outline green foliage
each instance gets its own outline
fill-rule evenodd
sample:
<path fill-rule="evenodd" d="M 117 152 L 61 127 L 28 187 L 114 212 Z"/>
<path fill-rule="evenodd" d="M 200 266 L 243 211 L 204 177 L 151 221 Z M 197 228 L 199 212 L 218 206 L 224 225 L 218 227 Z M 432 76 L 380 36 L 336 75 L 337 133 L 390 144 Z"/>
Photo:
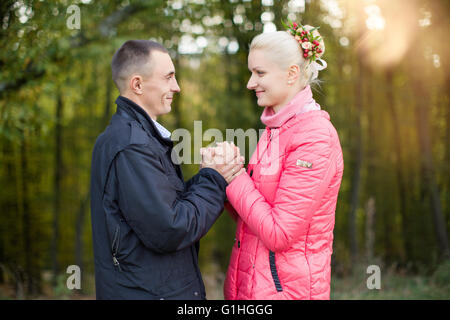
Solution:
<path fill-rule="evenodd" d="M 67 299 L 67 298 L 71 293 L 71 289 L 70 291 L 67 287 L 66 280 L 67 280 L 65 275 L 59 275 L 57 278 L 57 284 L 54 288 L 54 297 L 60 299 Z"/>
<path fill-rule="evenodd" d="M 434 285 L 435 285 L 442 288 L 448 290 L 446 291 L 450 293 L 450 260 L 448 259 L 446 260 L 440 264 L 438 266 L 433 274 L 431 278 Z"/>
<path fill-rule="evenodd" d="M 448 46 L 442 46 L 448 27 L 448 5 L 445 1 L 417 0 L 415 12 L 431 12 L 433 31 L 414 22 L 413 33 L 401 60 L 389 65 L 376 64 L 369 58 L 382 44 L 366 46 L 377 35 L 384 35 L 386 42 L 394 29 L 388 15 L 394 2 L 380 9 L 386 16 L 386 28 L 382 31 L 369 31 L 366 26 L 356 2 L 342 2 L 343 16 L 337 17 L 322 4 L 327 1 L 306 1 L 304 13 L 290 1 L 273 1 L 272 6 L 260 1 L 111 1 L 74 2 L 81 10 L 81 29 L 72 31 L 66 26 L 68 1 L 11 1 L 0 4 L 0 186 L 0 298 L 20 296 L 19 284 L 23 287 L 25 297 L 37 297 L 50 287 L 55 297 L 73 298 L 65 288 L 65 267 L 72 264 L 81 264 L 86 293 L 93 297 L 93 257 L 89 210 L 89 185 L 91 152 L 96 138 L 104 129 L 115 110 L 114 101 L 118 93 L 111 80 L 110 61 L 115 50 L 127 39 L 156 39 L 167 47 L 175 64 L 181 91 L 174 99 L 172 112 L 158 120 L 169 129 L 184 128 L 193 133 L 195 121 L 201 120 L 203 129 L 216 128 L 225 134 L 226 129 L 261 129 L 260 116 L 262 109 L 246 86 L 250 75 L 247 68 L 248 47 L 253 37 L 263 31 L 262 13 L 273 13 L 273 22 L 280 31 L 285 20 L 319 27 L 326 46 L 324 57 L 329 67 L 320 73 L 321 84 L 313 90 L 315 99 L 329 114 L 339 134 L 344 153 L 345 169 L 337 205 L 334 240 L 332 297 L 369 299 L 394 298 L 449 298 L 449 261 L 439 264 L 443 249 L 436 236 L 439 224 L 434 221 L 436 205 L 434 190 L 438 190 L 444 221 L 441 226 L 448 233 L 450 222 L 450 154 L 449 76 Z M 201 243 L 200 260 L 202 271 L 213 274 L 212 286 L 221 286 L 233 243 L 235 224 L 225 211 Z M 386 266 L 382 291 L 368 291 L 365 286 L 365 271 L 354 264 L 354 258 L 365 258 L 369 230 L 374 232 L 373 256 Z M 357 195 L 355 218 L 357 251 L 351 252 L 349 211 L 356 191 Z M 373 226 L 367 227 L 367 204 L 371 198 L 375 201 Z M 183 170 L 186 180 L 197 172 L 198 164 L 184 164 Z M 426 123 L 430 136 L 429 153 L 424 149 L 422 123 Z M 431 165 L 423 158 L 430 155 L 435 185 L 427 177 Z M 58 267 L 52 283 L 52 270 L 56 261 Z M 58 218 L 56 237 L 54 233 L 55 214 Z M 360 176 L 359 184 L 354 183 L 358 172 Z M 247 163 L 251 150 L 245 150 Z M 362 156 L 360 163 L 357 156 L 360 149 Z M 61 147 L 60 159 L 55 153 Z M 399 35 L 395 41 L 405 40 Z"/>

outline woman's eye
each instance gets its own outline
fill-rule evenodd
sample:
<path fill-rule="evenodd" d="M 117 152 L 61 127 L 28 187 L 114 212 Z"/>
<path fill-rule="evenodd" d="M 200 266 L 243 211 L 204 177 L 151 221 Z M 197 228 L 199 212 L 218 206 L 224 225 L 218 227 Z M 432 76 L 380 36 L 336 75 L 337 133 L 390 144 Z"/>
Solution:
<path fill-rule="evenodd" d="M 264 75 L 264 72 L 262 71 L 257 71 L 257 74 L 260 76 Z"/>

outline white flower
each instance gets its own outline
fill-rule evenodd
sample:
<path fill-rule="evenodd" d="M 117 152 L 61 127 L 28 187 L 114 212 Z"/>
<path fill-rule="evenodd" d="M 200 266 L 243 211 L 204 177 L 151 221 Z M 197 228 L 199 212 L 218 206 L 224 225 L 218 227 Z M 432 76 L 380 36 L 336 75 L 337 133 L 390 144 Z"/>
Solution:
<path fill-rule="evenodd" d="M 312 44 L 309 42 L 303 42 L 301 45 L 303 49 L 311 50 L 310 49 L 312 48 Z"/>
<path fill-rule="evenodd" d="M 313 54 L 312 50 L 311 52 L 310 50 L 308 53 L 308 56 L 312 56 Z"/>

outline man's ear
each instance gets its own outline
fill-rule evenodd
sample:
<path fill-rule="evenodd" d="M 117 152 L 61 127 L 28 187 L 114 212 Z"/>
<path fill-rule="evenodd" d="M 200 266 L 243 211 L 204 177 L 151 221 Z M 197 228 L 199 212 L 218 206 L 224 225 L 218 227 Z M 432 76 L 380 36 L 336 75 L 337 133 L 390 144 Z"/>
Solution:
<path fill-rule="evenodd" d="M 288 70 L 288 84 L 292 84 L 295 83 L 298 79 L 300 75 L 300 67 L 296 64 L 292 65 L 291 65 Z"/>
<path fill-rule="evenodd" d="M 133 75 L 130 80 L 129 83 L 130 88 L 131 92 L 132 92 L 138 95 L 142 95 L 143 93 L 143 89 L 142 85 L 143 81 L 142 82 L 142 77 L 138 75 Z"/>

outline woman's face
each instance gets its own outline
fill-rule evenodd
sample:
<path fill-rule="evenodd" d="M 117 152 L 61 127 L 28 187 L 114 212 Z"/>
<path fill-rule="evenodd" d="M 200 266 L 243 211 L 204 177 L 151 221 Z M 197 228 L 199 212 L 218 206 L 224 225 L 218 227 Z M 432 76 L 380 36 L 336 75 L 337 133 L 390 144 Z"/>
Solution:
<path fill-rule="evenodd" d="M 257 97 L 257 105 L 264 107 L 272 107 L 276 113 L 282 106 L 288 102 L 289 98 L 290 88 L 288 85 L 288 70 L 284 70 L 270 59 L 268 56 L 268 52 L 262 49 L 255 49 L 250 51 L 248 58 L 248 67 L 251 73 L 251 76 L 246 87 L 250 90 L 254 90 Z"/>

